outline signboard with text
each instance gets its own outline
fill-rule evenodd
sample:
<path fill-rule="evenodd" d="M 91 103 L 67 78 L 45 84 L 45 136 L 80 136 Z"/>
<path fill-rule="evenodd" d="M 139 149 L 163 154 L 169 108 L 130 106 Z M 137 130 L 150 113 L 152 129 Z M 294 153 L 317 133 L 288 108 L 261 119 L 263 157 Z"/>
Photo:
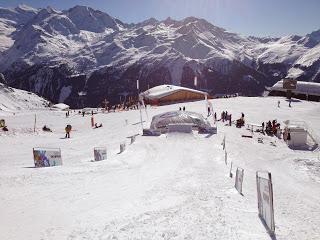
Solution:
<path fill-rule="evenodd" d="M 283 79 L 283 89 L 291 90 L 295 90 L 297 87 L 297 80 L 293 79 Z"/>
<path fill-rule="evenodd" d="M 258 209 L 260 218 L 264 221 L 267 227 L 270 234 L 274 236 L 275 228 L 274 217 L 273 196 L 273 191 L 271 175 L 272 174 L 268 172 L 264 174 L 268 175 L 266 177 L 262 177 L 263 172 L 257 172 L 256 175 L 257 186 L 258 204 Z"/>
<path fill-rule="evenodd" d="M 126 143 L 124 142 L 120 144 L 120 153 L 124 152 L 126 148 Z"/>
<path fill-rule="evenodd" d="M 33 151 L 34 161 L 35 167 L 45 167 L 58 166 L 62 165 L 61 150 L 58 148 L 34 148 Z"/>
<path fill-rule="evenodd" d="M 107 158 L 107 149 L 105 148 L 94 148 L 94 161 L 99 161 L 106 160 Z"/>

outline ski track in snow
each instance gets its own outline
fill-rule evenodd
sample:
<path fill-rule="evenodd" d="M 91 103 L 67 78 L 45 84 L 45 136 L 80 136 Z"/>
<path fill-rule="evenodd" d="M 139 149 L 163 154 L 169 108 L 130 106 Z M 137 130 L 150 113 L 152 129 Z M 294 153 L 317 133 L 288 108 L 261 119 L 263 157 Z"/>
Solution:
<path fill-rule="evenodd" d="M 319 154 L 312 152 L 290 150 L 282 140 L 264 136 L 264 144 L 257 143 L 257 138 L 263 136 L 255 132 L 253 139 L 241 138 L 241 134 L 250 134 L 249 130 L 226 126 L 224 122 L 217 122 L 218 134 L 210 137 L 195 133 L 191 135 L 179 134 L 170 134 L 159 137 L 137 137 L 136 142 L 131 145 L 126 137 L 141 132 L 141 124 L 132 125 L 140 121 L 139 111 L 134 111 L 94 115 L 97 123 L 102 122 L 104 127 L 99 129 L 90 129 L 90 116 L 83 117 L 75 113 L 66 119 L 65 113 L 46 110 L 16 112 L 14 116 L 9 112 L 0 112 L 0 117 L 5 118 L 9 128 L 14 130 L 7 133 L 0 132 L 0 143 L 2 150 L 0 154 L 0 239 L 66 239 L 70 240 L 87 239 L 271 239 L 258 217 L 255 174 L 256 170 L 267 170 L 272 173 L 274 188 L 276 239 L 319 239 L 320 205 L 320 177 Z M 288 119 L 303 120 L 308 116 L 307 121 L 320 136 L 320 103 L 300 101 L 292 103 L 293 108 L 289 108 L 283 98 L 239 98 L 211 100 L 215 110 L 219 113 L 226 109 L 236 119 L 244 111 L 246 121 L 255 123 L 275 119 L 281 122 Z M 37 169 L 33 168 L 32 147 L 61 147 L 63 166 Z M 181 106 L 186 106 L 187 110 L 199 112 L 205 115 L 205 102 L 196 102 L 148 108 L 149 117 L 167 111 L 176 110 Z M 233 176 L 237 166 L 244 168 L 243 197 L 234 188 L 234 178 L 228 178 L 231 160 L 233 164 Z M 91 162 L 93 158 L 93 147 L 106 146 L 108 150 L 108 159 L 100 162 Z M 224 153 L 221 144 L 225 134 L 228 154 L 228 167 L 224 162 Z M 70 139 L 64 139 L 64 126 L 69 123 L 73 125 Z M 119 144 L 126 139 L 127 147 L 125 153 L 119 154 Z M 54 133 L 42 133 L 41 128 L 46 123 Z M 37 116 L 37 133 L 32 133 L 35 113 Z M 281 107 L 277 108 L 277 100 L 281 99 Z M 150 124 L 150 119 L 144 123 L 144 128 Z M 275 141 L 276 146 L 271 146 L 270 141 Z M 130 124 L 125 124 L 126 118 Z"/>

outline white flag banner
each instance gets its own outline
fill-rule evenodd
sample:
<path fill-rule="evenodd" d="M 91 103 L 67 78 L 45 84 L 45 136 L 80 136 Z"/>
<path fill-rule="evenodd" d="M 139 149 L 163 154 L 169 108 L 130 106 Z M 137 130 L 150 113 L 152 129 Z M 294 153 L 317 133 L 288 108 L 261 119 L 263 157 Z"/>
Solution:
<path fill-rule="evenodd" d="M 197 76 L 195 76 L 194 79 L 194 86 L 197 87 L 198 81 L 197 80 Z"/>
<path fill-rule="evenodd" d="M 145 110 L 146 116 L 148 121 L 149 119 L 147 109 L 146 105 L 145 105 L 143 96 L 140 95 L 139 97 L 139 101 L 141 102 L 143 107 Z"/>
<path fill-rule="evenodd" d="M 273 188 L 272 184 L 271 173 L 269 172 L 257 172 L 256 175 L 257 186 L 258 204 L 258 209 L 260 218 L 264 221 L 270 234 L 270 235 L 274 235 L 275 231 L 274 213 L 273 200 Z M 261 176 L 263 173 L 268 176 L 264 177 Z"/>
<path fill-rule="evenodd" d="M 137 80 L 137 90 L 139 90 L 139 80 Z"/>
<path fill-rule="evenodd" d="M 238 167 L 236 171 L 235 183 L 235 187 L 240 194 L 242 194 L 242 187 L 243 181 L 244 169 Z"/>
<path fill-rule="evenodd" d="M 212 114 L 215 113 L 213 111 L 213 107 L 212 103 L 208 101 L 209 107 Z"/>

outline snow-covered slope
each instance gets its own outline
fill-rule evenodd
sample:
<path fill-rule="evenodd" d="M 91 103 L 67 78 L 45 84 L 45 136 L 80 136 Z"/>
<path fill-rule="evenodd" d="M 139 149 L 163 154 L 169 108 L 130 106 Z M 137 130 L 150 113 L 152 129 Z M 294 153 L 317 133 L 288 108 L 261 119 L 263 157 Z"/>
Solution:
<path fill-rule="evenodd" d="M 4 84 L 0 83 L 0 114 L 4 114 L 6 112 L 14 112 L 20 110 L 26 110 L 43 109 L 48 106 L 49 106 L 49 102 L 40 97 L 33 93 L 9 87 L 6 87 Z"/>
<path fill-rule="evenodd" d="M 159 137 L 147 137 L 137 136 L 135 144 L 130 145 L 127 137 L 141 132 L 139 111 L 120 112 L 105 114 L 100 113 L 94 116 L 95 121 L 104 125 L 100 129 L 91 129 L 90 116 L 83 117 L 73 112 L 68 119 L 64 113 L 49 110 L 23 112 L 6 117 L 6 123 L 10 131 L 6 133 L 0 132 L 1 149 L 0 154 L 0 239 L 12 240 L 93 239 L 177 239 L 216 240 L 220 239 L 249 240 L 271 240 L 258 216 L 256 180 L 255 175 L 257 170 L 272 172 L 274 199 L 276 235 L 277 240 L 299 239 L 318 240 L 320 236 L 320 184 L 319 155 L 315 152 L 291 150 L 283 140 L 254 132 L 252 138 L 244 138 L 240 135 L 252 135 L 249 130 L 229 126 L 222 122 L 217 122 L 218 134 L 210 136 L 195 133 L 191 134 L 163 135 Z M 281 123 L 286 120 L 305 120 L 320 136 L 320 103 L 301 101 L 292 102 L 291 109 L 284 98 L 238 98 L 210 100 L 218 115 L 223 111 L 228 111 L 235 120 L 244 112 L 247 123 L 256 123 L 276 119 Z M 33 169 L 32 147 L 61 147 L 63 166 L 41 169 Z M 151 118 L 157 114 L 175 110 L 184 105 L 187 110 L 206 115 L 206 104 L 202 101 L 165 106 L 148 108 L 149 121 L 143 113 L 144 127 L 149 126 Z M 229 178 L 230 162 L 233 162 L 233 177 L 237 166 L 244 169 L 243 195 L 238 194 L 234 187 L 234 178 Z M 107 160 L 93 163 L 93 147 L 107 147 Z M 74 127 L 70 139 L 63 139 L 65 124 L 70 124 Z M 224 153 L 221 144 L 225 134 L 229 165 L 225 165 Z M 127 144 L 127 150 L 119 155 L 119 144 L 125 140 Z M 37 114 L 37 133 L 33 133 L 34 114 Z M 42 132 L 41 128 L 45 124 L 52 129 L 52 133 Z M 276 107 L 279 99 L 281 101 L 280 108 Z M 257 138 L 263 138 L 263 143 L 259 143 Z M 208 120 L 213 123 L 211 116 Z"/>
<path fill-rule="evenodd" d="M 300 66 L 317 62 L 319 50 L 319 30 L 305 36 L 287 36 L 280 38 L 265 38 L 245 37 L 215 26 L 203 19 L 189 17 L 179 21 L 169 18 L 161 22 L 152 18 L 137 24 L 126 24 L 100 11 L 84 6 L 76 6 L 66 11 L 58 11 L 52 8 L 33 10 L 24 6 L 24 12 L 19 15 L 19 10 L 1 9 L 0 14 L 0 36 L 3 40 L 0 53 L 0 66 L 11 85 L 38 93 L 54 101 L 58 101 L 63 88 L 73 89 L 65 99 L 68 104 L 75 105 L 77 91 L 88 91 L 88 104 L 96 105 L 105 97 L 114 102 L 121 91 L 133 92 L 133 81 L 139 78 L 142 82 L 142 90 L 161 84 L 171 83 L 191 87 L 194 76 L 198 76 L 199 87 L 216 93 L 227 92 L 242 92 L 246 94 L 259 94 L 264 90 L 264 86 L 271 86 L 277 81 L 295 71 L 289 68 L 299 68 L 306 77 L 313 76 L 310 80 L 317 81 L 315 75 L 319 69 L 317 63 L 313 68 Z M 73 75 L 85 74 L 85 83 L 75 84 L 78 80 L 72 80 Z M 59 78 L 53 78 L 52 68 L 61 73 Z M 13 21 L 17 24 L 7 26 L 3 22 Z M 61 65 L 71 71 L 61 71 Z M 25 17 L 25 10 L 29 13 L 30 18 Z M 94 100 L 92 95 L 98 95 Z M 42 86 L 38 87 L 41 80 Z"/>

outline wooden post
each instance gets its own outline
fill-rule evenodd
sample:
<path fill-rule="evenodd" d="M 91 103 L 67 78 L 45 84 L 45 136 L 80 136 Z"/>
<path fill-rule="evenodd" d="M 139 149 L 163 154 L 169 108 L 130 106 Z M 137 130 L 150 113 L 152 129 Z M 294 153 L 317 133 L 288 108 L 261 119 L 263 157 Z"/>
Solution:
<path fill-rule="evenodd" d="M 36 130 L 36 114 L 35 114 L 34 127 L 34 134 Z"/>
<path fill-rule="evenodd" d="M 94 126 L 94 117 L 92 115 L 91 120 L 91 124 L 93 128 Z"/>

